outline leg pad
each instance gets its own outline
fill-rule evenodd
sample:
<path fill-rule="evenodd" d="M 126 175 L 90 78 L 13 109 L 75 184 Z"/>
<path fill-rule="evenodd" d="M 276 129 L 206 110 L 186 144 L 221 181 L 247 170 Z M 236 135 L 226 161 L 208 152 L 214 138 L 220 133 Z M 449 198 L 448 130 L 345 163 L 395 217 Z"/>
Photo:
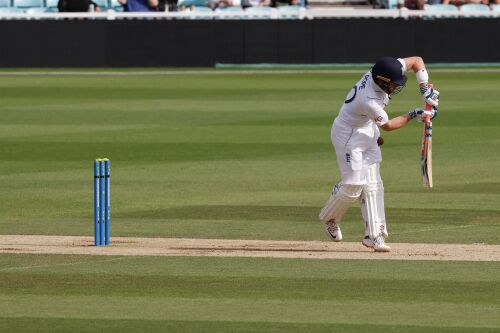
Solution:
<path fill-rule="evenodd" d="M 333 219 L 338 223 L 345 214 L 350 206 L 358 199 L 360 195 L 364 185 L 360 185 L 340 184 L 342 183 L 335 185 L 334 191 L 319 214 L 319 219 L 323 221 L 323 222 L 327 222 Z"/>

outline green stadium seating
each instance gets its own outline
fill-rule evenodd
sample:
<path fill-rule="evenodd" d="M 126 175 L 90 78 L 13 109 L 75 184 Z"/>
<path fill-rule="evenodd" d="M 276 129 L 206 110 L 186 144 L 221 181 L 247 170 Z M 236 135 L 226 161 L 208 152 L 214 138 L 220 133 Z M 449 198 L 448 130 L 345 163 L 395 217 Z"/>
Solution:
<path fill-rule="evenodd" d="M 18 8 L 12 7 L 0 7 L 0 13 L 22 13 L 23 11 L 23 10 Z"/>
<path fill-rule="evenodd" d="M 299 6 L 290 5 L 288 6 L 280 6 L 276 9 L 278 9 L 278 17 L 281 19 L 299 19 L 301 7 Z"/>
<path fill-rule="evenodd" d="M 26 13 L 31 14 L 42 13 L 46 11 L 46 8 L 44 7 L 30 7 L 32 8 L 27 8 L 23 11 Z"/>
<path fill-rule="evenodd" d="M 457 12 L 459 8 L 454 5 L 450 4 L 436 4 L 434 5 L 430 5 L 426 6 L 426 10 L 435 11 L 436 11 Z"/>
<path fill-rule="evenodd" d="M 243 16 L 241 15 L 244 11 L 242 7 L 238 6 L 228 6 L 230 7 L 218 8 L 216 10 L 217 13 L 224 14 L 223 16 L 220 15 L 216 17 L 216 19 L 223 20 L 239 20 L 243 19 Z"/>
<path fill-rule="evenodd" d="M 43 0 L 14 0 L 13 6 L 17 8 L 23 9 L 34 8 L 39 8 L 44 7 L 44 5 Z"/>
<path fill-rule="evenodd" d="M 246 9 L 246 12 L 250 15 L 246 18 L 248 19 L 271 19 L 273 14 L 274 8 L 261 6 L 254 6 Z"/>
<path fill-rule="evenodd" d="M 390 9 L 397 9 L 398 1 L 399 0 L 381 0 L 380 2 L 381 8 Z"/>
<path fill-rule="evenodd" d="M 93 0 L 93 2 L 95 2 L 101 9 L 102 11 L 107 10 L 107 9 L 109 6 L 108 0 Z"/>
<path fill-rule="evenodd" d="M 201 14 L 195 17 L 194 16 L 191 18 L 196 19 L 213 19 L 212 15 L 213 11 L 211 8 L 203 6 L 194 6 L 189 9 L 189 12 L 194 12 L 199 13 Z M 200 13 L 205 13 L 208 15 L 204 15 Z"/>
<path fill-rule="evenodd" d="M 460 11 L 464 12 L 473 11 L 490 11 L 490 7 L 484 4 L 465 4 L 460 7 Z"/>
<path fill-rule="evenodd" d="M 124 7 L 117 1 L 119 0 L 111 0 L 110 3 L 110 9 L 112 9 L 117 12 L 122 12 L 124 11 Z"/>
<path fill-rule="evenodd" d="M 482 14 L 477 12 L 484 12 L 489 14 L 490 10 L 489 6 L 482 4 L 465 4 L 460 7 L 460 11 L 463 13 L 463 17 L 470 18 L 480 18 Z"/>
<path fill-rule="evenodd" d="M 183 7 L 188 8 L 192 6 L 203 7 L 208 7 L 208 0 L 181 0 L 178 2 L 178 6 L 179 8 Z"/>

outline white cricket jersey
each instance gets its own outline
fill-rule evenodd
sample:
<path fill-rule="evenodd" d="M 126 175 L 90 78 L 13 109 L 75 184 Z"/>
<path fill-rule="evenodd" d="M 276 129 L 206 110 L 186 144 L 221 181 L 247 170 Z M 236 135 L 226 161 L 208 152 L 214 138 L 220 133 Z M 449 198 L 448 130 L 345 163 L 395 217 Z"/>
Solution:
<path fill-rule="evenodd" d="M 334 146 L 343 184 L 364 185 L 367 181 L 367 171 L 370 166 L 382 161 L 381 150 L 377 143 L 380 132 L 379 127 L 387 123 L 389 119 L 384 109 L 389 104 L 389 96 L 373 81 L 371 71 L 368 71 L 356 84 L 348 94 L 338 116 L 336 117 L 331 130 L 331 139 Z M 402 64 L 402 71 L 406 71 L 404 60 L 398 59 Z"/>
<path fill-rule="evenodd" d="M 371 126 L 374 122 L 377 126 L 381 126 L 388 122 L 389 119 L 387 114 L 384 109 L 389 104 L 389 96 L 373 81 L 371 71 L 368 71 L 355 85 L 348 94 L 337 118 L 349 127 L 364 127 Z"/>

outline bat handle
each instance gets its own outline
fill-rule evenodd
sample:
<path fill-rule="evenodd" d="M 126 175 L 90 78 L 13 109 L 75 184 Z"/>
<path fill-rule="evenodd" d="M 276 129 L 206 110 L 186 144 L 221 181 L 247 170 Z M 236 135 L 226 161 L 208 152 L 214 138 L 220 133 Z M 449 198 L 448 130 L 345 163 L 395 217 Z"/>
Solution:
<path fill-rule="evenodd" d="M 426 103 L 425 108 L 426 111 L 431 111 L 432 109 L 432 105 L 428 104 L 429 103 Z M 430 121 L 430 116 L 426 116 L 425 119 L 425 123 L 429 123 Z M 428 84 L 428 87 L 432 88 L 433 86 L 433 84 Z"/>

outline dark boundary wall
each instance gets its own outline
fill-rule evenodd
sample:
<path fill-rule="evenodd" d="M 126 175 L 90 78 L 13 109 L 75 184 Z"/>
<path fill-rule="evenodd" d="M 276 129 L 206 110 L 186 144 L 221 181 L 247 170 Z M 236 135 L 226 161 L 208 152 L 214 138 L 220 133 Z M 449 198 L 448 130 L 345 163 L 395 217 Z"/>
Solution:
<path fill-rule="evenodd" d="M 500 62 L 500 19 L 442 19 L 438 20 L 368 19 L 317 19 L 315 20 L 220 21 L 161 20 L 95 21 L 74 20 L 48 21 L 0 21 L 0 67 L 134 67 L 213 66 L 217 63 L 244 64 L 266 63 L 289 64 L 370 63 L 381 56 L 392 55 L 398 56 L 421 55 L 427 63 Z"/>

